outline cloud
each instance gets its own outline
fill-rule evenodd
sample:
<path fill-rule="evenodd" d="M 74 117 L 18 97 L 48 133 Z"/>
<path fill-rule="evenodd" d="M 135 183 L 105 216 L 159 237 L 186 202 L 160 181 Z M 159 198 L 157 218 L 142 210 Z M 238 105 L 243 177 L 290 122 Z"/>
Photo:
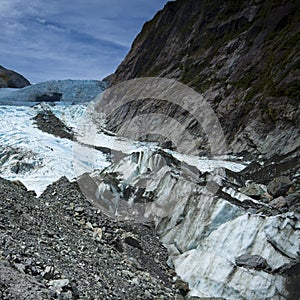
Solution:
<path fill-rule="evenodd" d="M 36 10 L 36 9 L 40 3 L 40 0 L 34 0 L 30 1 L 24 0 L 26 1 L 20 0 L 1 0 L 0 11 L 0 17 L 3 18 L 17 18 L 25 15 L 34 14 Z"/>
<path fill-rule="evenodd" d="M 61 79 L 68 78 L 85 79 L 90 78 L 99 79 L 113 72 L 125 56 L 134 38 L 140 30 L 144 22 L 151 18 L 158 9 L 162 8 L 166 0 L 154 0 L 150 1 L 138 0 L 75 0 L 71 2 L 63 0 L 46 1 L 42 0 L 1 0 L 0 13 L 0 24 L 2 31 L 0 38 L 1 47 L 0 49 L 1 65 L 16 70 L 33 82 L 37 82 L 52 79 Z"/>

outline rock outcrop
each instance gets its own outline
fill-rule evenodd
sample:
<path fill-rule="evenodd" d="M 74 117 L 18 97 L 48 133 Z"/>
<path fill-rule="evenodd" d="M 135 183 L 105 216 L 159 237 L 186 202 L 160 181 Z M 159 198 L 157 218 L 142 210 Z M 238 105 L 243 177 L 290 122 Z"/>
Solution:
<path fill-rule="evenodd" d="M 145 24 L 141 32 L 135 40 L 129 53 L 110 80 L 112 85 L 132 78 L 155 76 L 173 78 L 193 88 L 203 96 L 205 101 L 209 102 L 218 117 L 225 132 L 230 151 L 239 152 L 246 150 L 253 153 L 261 153 L 265 155 L 284 154 L 300 146 L 299 131 L 299 81 L 299 33 L 299 6 L 297 1 L 205 1 L 192 0 L 182 1 L 170 2 L 150 21 Z M 147 105 L 147 110 L 160 112 L 169 110 L 163 104 L 153 100 L 152 106 Z M 111 115 L 110 123 L 118 124 L 120 115 L 116 115 L 114 119 Z M 138 107 L 137 103 L 130 111 L 134 112 Z"/>
<path fill-rule="evenodd" d="M 9 70 L 5 68 L 2 66 L 0 66 L 0 88 L 22 88 L 26 86 L 30 85 L 30 83 L 26 78 L 19 74 L 11 70 Z"/>

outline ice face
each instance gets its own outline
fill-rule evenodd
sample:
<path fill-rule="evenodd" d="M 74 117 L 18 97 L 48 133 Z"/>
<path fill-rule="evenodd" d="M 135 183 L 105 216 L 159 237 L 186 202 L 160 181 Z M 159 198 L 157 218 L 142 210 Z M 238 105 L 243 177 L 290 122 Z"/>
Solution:
<path fill-rule="evenodd" d="M 39 108 L 35 108 L 18 106 L 0 106 L 0 147 L 2 160 L 0 159 L 1 164 L 0 168 L 2 177 L 13 180 L 17 179 L 24 183 L 27 188 L 35 190 L 37 194 L 41 194 L 44 189 L 50 184 L 62 176 L 66 176 L 70 180 L 75 179 L 77 175 L 74 170 L 73 161 L 73 150 L 74 142 L 70 140 L 60 138 L 41 131 L 37 128 L 32 119 L 36 114 Z M 100 152 L 96 152 L 95 161 L 95 168 L 102 169 L 109 164 L 105 155 Z M 77 107 L 78 114 L 81 107 Z M 68 118 L 72 120 L 72 116 L 68 115 Z M 4 160 L 5 156 L 8 159 Z"/>
<path fill-rule="evenodd" d="M 74 147 L 83 147 L 72 141 L 66 139 L 62 139 L 41 131 L 37 128 L 32 119 L 39 111 L 46 110 L 51 110 L 54 114 L 77 134 L 77 139 L 81 142 L 94 146 L 106 147 L 115 151 L 119 151 L 129 154 L 136 151 L 144 153 L 138 165 L 140 172 L 144 169 L 147 162 L 147 151 L 157 149 L 156 145 L 133 141 L 118 137 L 110 136 L 102 132 L 94 132 L 90 138 L 87 134 L 80 136 L 78 124 L 85 117 L 86 105 L 82 104 L 70 105 L 63 103 L 54 106 L 42 103 L 33 107 L 27 106 L 0 106 L 0 145 L 2 157 L 12 156 L 4 162 L 2 158 L 1 171 L 1 176 L 8 179 L 16 179 L 20 180 L 30 189 L 34 189 L 37 193 L 41 193 L 48 185 L 62 176 L 66 176 L 69 180 L 74 179 L 84 172 L 91 172 L 95 169 L 102 169 L 110 164 L 105 155 L 98 151 L 94 150 L 93 151 L 83 148 L 81 155 L 85 153 L 86 157 L 83 156 L 78 158 L 81 170 L 79 173 L 74 170 L 74 160 L 73 153 Z M 234 170 L 241 170 L 244 165 L 222 160 L 210 160 L 197 157 L 191 157 L 177 153 L 172 153 L 178 160 L 186 162 L 197 167 L 202 171 L 213 170 L 225 163 L 227 168 Z M 132 170 L 127 165 L 126 170 L 133 176 L 137 170 Z M 23 170 L 16 166 L 21 163 L 25 169 Z M 14 155 L 11 155 L 13 150 Z"/>
<path fill-rule="evenodd" d="M 95 196 L 107 203 L 113 198 L 112 214 L 120 214 L 122 207 L 117 206 L 124 194 L 126 186 L 145 187 L 144 194 L 154 194 L 153 202 L 148 203 L 147 212 L 153 217 L 162 241 L 167 247 L 178 275 L 189 283 L 190 296 L 209 297 L 222 297 L 228 299 L 258 299 L 262 294 L 267 299 L 273 299 L 278 290 L 284 292 L 284 278 L 279 274 L 273 275 L 269 272 L 236 267 L 234 261 L 237 256 L 245 254 L 258 254 L 265 258 L 272 269 L 276 269 L 289 262 L 288 257 L 297 258 L 299 247 L 299 233 L 289 228 L 299 228 L 299 221 L 289 214 L 272 217 L 264 217 L 257 215 L 250 215 L 239 203 L 248 202 L 258 203 L 236 189 L 236 183 L 221 187 L 226 179 L 226 173 L 219 172 L 223 167 L 239 173 L 247 164 L 229 161 L 226 156 L 211 159 L 185 155 L 168 150 L 164 152 L 173 156 L 170 164 L 159 153 L 158 145 L 138 142 L 91 130 L 92 125 L 86 117 L 87 106 L 82 103 L 74 105 L 63 102 L 53 106 L 45 103 L 34 106 L 0 106 L 0 176 L 9 179 L 18 179 L 29 189 L 35 190 L 39 196 L 49 184 L 65 175 L 71 181 L 86 172 L 119 174 L 117 180 L 103 181 L 96 186 Z M 50 110 L 63 122 L 75 132 L 76 141 L 57 137 L 39 130 L 32 119 L 39 111 Z M 190 166 L 195 166 L 201 173 L 208 172 L 211 179 L 220 185 L 222 192 L 235 199 L 234 203 L 210 193 L 196 180 L 191 179 L 195 173 Z M 92 147 L 84 145 L 106 147 L 114 151 L 122 151 L 123 158 L 110 161 L 106 155 Z M 84 120 L 88 131 L 82 132 L 79 124 Z M 178 165 L 184 166 L 179 171 Z M 186 173 L 182 176 L 184 167 Z M 279 253 L 275 248 L 281 249 Z"/>
<path fill-rule="evenodd" d="M 50 81 L 39 83 L 20 89 L 15 90 L 13 89 L 6 89 L 0 92 L 0 104 L 12 104 L 14 105 L 23 104 L 27 102 L 39 102 L 38 100 L 41 96 L 53 93 L 61 94 L 61 99 L 59 100 L 63 102 L 74 103 L 81 103 L 88 102 L 92 100 L 97 96 L 105 89 L 106 85 L 104 82 L 95 80 L 59 80 L 57 81 L 53 80 Z"/>

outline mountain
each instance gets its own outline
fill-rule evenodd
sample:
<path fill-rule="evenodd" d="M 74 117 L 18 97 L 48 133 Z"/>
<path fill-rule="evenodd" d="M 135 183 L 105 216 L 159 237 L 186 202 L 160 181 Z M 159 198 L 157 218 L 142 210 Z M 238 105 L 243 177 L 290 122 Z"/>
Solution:
<path fill-rule="evenodd" d="M 125 60 L 112 77 L 106 79 L 111 85 L 96 81 L 54 81 L 33 85 L 19 90 L 1 89 L 0 108 L 0 185 L 0 299 L 8 300 L 15 299 L 178 299 L 185 300 L 208 299 L 299 299 L 300 261 L 300 190 L 299 103 L 297 86 L 298 22 L 298 1 L 234 1 L 183 0 L 169 3 L 143 29 Z M 159 75 L 147 79 L 138 77 Z"/>
<path fill-rule="evenodd" d="M 21 75 L 11 70 L 9 70 L 5 68 L 2 66 L 0 66 L 0 88 L 22 88 L 26 86 L 30 85 L 30 82 L 25 78 Z"/>
<path fill-rule="evenodd" d="M 139 299 L 183 299 L 190 300 L 199 298 L 250 299 L 299 299 L 299 264 L 300 176 L 295 173 L 290 179 L 264 176 L 265 184 L 252 182 L 258 178 L 257 173 L 250 177 L 256 166 L 264 165 L 265 171 L 277 169 L 272 162 L 266 163 L 256 159 L 252 164 L 237 156 L 221 157 L 217 160 L 187 155 L 161 148 L 154 144 L 137 142 L 117 137 L 95 128 L 94 101 L 87 106 L 70 102 L 54 102 L 26 106 L 0 105 L 0 175 L 11 182 L 0 178 L 0 237 L 3 242 L 0 277 L 0 299 L 20 299 L 20 292 L 28 299 L 46 299 L 61 298 L 68 299 L 93 298 L 132 299 L 132 292 Z"/>
<path fill-rule="evenodd" d="M 88 185 L 92 178 L 97 184 L 97 190 L 89 184 L 88 196 L 105 210 L 120 215 L 151 216 L 162 241 L 169 251 L 169 261 L 180 278 L 188 283 L 188 294 L 185 299 L 263 299 L 299 299 L 299 257 L 300 149 L 300 93 L 300 57 L 300 8 L 299 1 L 286 1 L 178 0 L 167 3 L 144 27 L 133 43 L 129 52 L 114 74 L 108 78 L 110 87 L 105 91 L 94 111 L 106 115 L 106 128 L 121 136 L 158 143 L 164 149 L 137 151 L 113 164 L 101 172 L 82 179 L 82 186 Z M 212 154 L 231 154 L 224 157 L 234 162 L 248 165 L 240 169 L 234 169 L 223 161 L 216 167 L 216 160 L 204 162 L 201 158 Z M 280 195 L 272 189 L 277 186 L 287 190 Z M 211 169 L 202 167 L 209 164 Z"/>
<path fill-rule="evenodd" d="M 270 157 L 275 154 L 284 154 L 300 147 L 299 129 L 300 73 L 300 48 L 300 11 L 299 1 L 238 1 L 178 0 L 167 3 L 163 10 L 159 11 L 151 21 L 147 22 L 133 43 L 129 53 L 111 78 L 111 86 L 134 78 L 154 76 L 173 78 L 193 88 L 210 104 L 217 116 L 225 133 L 229 151 L 236 153 L 245 151 Z M 166 107 L 155 99 L 152 104 L 147 104 L 148 112 L 168 111 Z M 112 129 L 119 130 L 115 125 L 120 123 L 120 113 L 110 116 L 109 124 Z M 138 106 L 131 105 L 130 110 L 139 112 Z M 123 108 L 123 118 L 130 112 Z M 193 134 L 199 132 L 198 128 L 194 128 Z"/>

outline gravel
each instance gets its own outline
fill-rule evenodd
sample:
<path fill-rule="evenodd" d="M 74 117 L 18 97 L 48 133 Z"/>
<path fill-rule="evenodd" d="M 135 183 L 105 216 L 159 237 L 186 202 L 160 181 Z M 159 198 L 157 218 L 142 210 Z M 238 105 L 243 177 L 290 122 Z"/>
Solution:
<path fill-rule="evenodd" d="M 19 299 L 171 299 L 177 298 L 175 284 L 172 280 L 174 273 L 166 264 L 168 255 L 166 250 L 161 244 L 151 224 L 143 224 L 122 222 L 107 218 L 98 210 L 91 205 L 81 193 L 76 183 L 70 183 L 66 178 L 62 178 L 48 187 L 44 193 L 38 198 L 15 183 L 0 178 L 0 299 L 6 300 Z"/>

